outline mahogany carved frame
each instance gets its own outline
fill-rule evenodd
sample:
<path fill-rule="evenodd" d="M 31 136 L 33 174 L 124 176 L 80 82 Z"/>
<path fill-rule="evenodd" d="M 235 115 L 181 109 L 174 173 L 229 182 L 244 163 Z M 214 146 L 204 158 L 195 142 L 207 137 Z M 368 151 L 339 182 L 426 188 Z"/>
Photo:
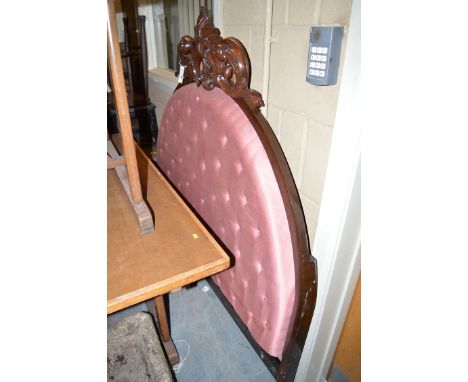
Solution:
<path fill-rule="evenodd" d="M 194 82 L 208 90 L 218 87 L 235 100 L 247 117 L 256 131 L 265 149 L 273 169 L 285 206 L 293 246 L 294 266 L 296 278 L 295 297 L 295 304 L 283 354 L 280 360 L 267 354 L 259 347 L 215 283 L 209 282 L 222 302 L 274 376 L 279 381 L 293 381 L 295 376 L 315 307 L 317 292 L 317 260 L 311 255 L 305 219 L 299 195 L 286 159 L 278 141 L 268 122 L 259 110 L 264 104 L 260 93 L 250 88 L 250 63 L 248 55 L 242 43 L 233 37 L 226 38 L 220 37 L 220 32 L 210 21 L 205 7 L 200 7 L 200 12 L 195 29 L 195 37 L 183 36 L 178 47 L 180 65 L 176 73 L 183 81 L 175 90 Z"/>

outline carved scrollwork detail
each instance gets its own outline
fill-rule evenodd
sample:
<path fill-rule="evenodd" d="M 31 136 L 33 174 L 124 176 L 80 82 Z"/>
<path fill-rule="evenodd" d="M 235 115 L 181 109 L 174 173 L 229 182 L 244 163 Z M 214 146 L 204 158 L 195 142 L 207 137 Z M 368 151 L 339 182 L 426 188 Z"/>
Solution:
<path fill-rule="evenodd" d="M 206 9 L 202 5 L 195 29 L 195 37 L 187 36 L 182 37 L 178 46 L 180 65 L 185 67 L 183 75 L 183 84 L 194 82 L 208 90 L 218 87 L 233 98 L 244 98 L 252 108 L 260 108 L 264 103 L 260 93 L 249 88 L 250 78 L 250 64 L 247 52 L 240 41 L 231 37 L 223 39 L 220 35 L 220 30 L 213 25 L 208 16 Z M 178 70 L 176 75 L 180 75 Z"/>

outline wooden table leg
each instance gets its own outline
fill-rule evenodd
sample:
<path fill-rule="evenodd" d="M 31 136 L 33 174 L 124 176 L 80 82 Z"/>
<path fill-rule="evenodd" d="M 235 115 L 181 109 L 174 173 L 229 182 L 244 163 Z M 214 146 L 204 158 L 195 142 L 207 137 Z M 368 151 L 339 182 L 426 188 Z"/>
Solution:
<path fill-rule="evenodd" d="M 161 334 L 163 341 L 168 341 L 171 339 L 170 334 L 166 311 L 164 301 L 164 297 L 162 294 L 161 296 L 157 296 L 154 300 L 155 300 L 156 312 L 158 318 Z"/>
<path fill-rule="evenodd" d="M 179 356 L 176 349 L 171 337 L 168 323 L 166 311 L 164 303 L 164 297 L 165 296 L 161 295 L 152 300 L 147 301 L 147 307 L 150 312 L 154 317 L 157 324 L 162 341 L 164 347 L 170 363 L 173 365 L 179 362 Z"/>

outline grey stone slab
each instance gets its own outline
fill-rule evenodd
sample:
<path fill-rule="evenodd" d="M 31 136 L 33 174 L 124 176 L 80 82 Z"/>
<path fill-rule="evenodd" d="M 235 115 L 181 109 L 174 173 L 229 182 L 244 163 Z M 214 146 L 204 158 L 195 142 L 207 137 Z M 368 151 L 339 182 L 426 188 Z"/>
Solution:
<path fill-rule="evenodd" d="M 173 381 L 172 376 L 153 323 L 151 316 L 147 313 L 137 312 L 122 319 L 108 328 L 107 339 L 107 369 L 108 381 L 117 382 L 169 382 Z"/>

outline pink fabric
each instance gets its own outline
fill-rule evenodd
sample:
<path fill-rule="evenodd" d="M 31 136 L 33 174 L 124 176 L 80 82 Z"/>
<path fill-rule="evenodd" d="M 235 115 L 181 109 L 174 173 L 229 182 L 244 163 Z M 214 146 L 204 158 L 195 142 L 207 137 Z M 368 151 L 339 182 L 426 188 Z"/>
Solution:
<path fill-rule="evenodd" d="M 231 98 L 218 88 L 208 91 L 192 83 L 176 91 L 165 108 L 157 144 L 157 156 L 159 165 L 230 250 L 236 259 L 233 267 L 213 277 L 215 281 L 250 331 L 257 343 L 269 354 L 275 356 L 282 355 L 294 303 L 295 278 L 291 239 L 283 203 L 273 171 L 265 151 L 254 129 L 241 109 Z"/>

